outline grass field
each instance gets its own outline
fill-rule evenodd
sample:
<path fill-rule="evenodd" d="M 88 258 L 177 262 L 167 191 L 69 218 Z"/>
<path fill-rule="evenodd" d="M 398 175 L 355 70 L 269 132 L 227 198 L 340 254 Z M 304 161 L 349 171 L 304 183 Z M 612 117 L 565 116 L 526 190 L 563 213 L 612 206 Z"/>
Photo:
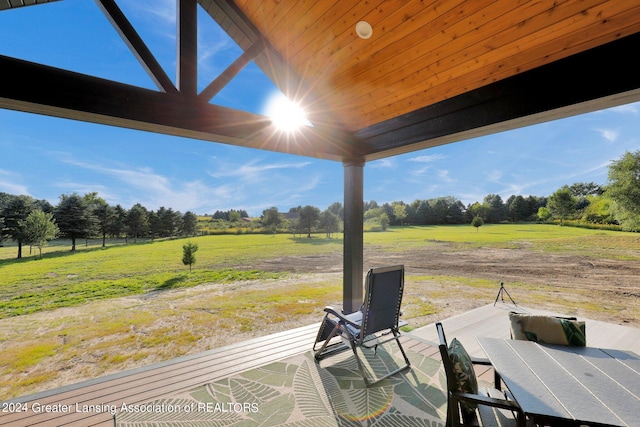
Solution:
<path fill-rule="evenodd" d="M 282 235 L 220 235 L 191 238 L 199 247 L 192 273 L 182 262 L 182 246 L 187 240 L 156 241 L 134 244 L 116 244 L 102 249 L 98 244 L 79 246 L 75 254 L 69 252 L 70 245 L 46 247 L 42 260 L 30 255 L 16 261 L 16 247 L 0 248 L 0 376 L 0 400 L 63 384 L 67 381 L 92 377 L 217 346 L 219 331 L 238 337 L 256 332 L 257 328 L 312 316 L 330 301 L 340 302 L 342 289 L 340 278 L 297 279 L 293 273 L 256 268 L 260 261 L 290 256 L 342 255 L 342 238 L 326 239 L 322 234 L 311 238 Z M 599 259 L 640 261 L 640 234 L 532 224 L 484 225 L 478 230 L 470 226 L 400 227 L 377 233 L 364 233 L 365 249 L 388 253 L 411 253 L 422 247 L 447 243 L 447 251 L 470 251 L 480 248 L 508 249 L 526 247 L 533 252 L 571 254 Z M 486 279 L 449 276 L 415 275 L 406 277 L 413 291 L 406 295 L 403 306 L 407 320 L 423 318 L 441 309 L 430 302 L 454 292 L 461 298 L 491 300 L 495 294 L 495 283 Z M 550 292 L 554 290 L 519 282 L 534 301 L 539 291 Z M 245 287 L 241 283 L 267 283 L 261 287 Z M 420 321 L 412 321 L 412 327 L 420 327 Z M 578 304 L 568 299 L 566 304 Z"/>
<path fill-rule="evenodd" d="M 3 279 L 0 285 L 0 318 L 77 305 L 93 300 L 138 294 L 150 291 L 193 286 L 203 283 L 230 283 L 235 281 L 278 277 L 278 273 L 268 273 L 247 268 L 255 260 L 277 255 L 321 253 L 325 251 L 337 251 L 341 249 L 341 241 L 320 239 L 293 239 L 289 236 L 244 235 L 240 236 L 209 236 L 190 239 L 199 245 L 192 273 L 182 263 L 182 246 L 187 240 L 156 241 L 138 244 L 80 248 L 73 255 L 66 246 L 46 249 L 42 260 L 33 256 L 17 260 L 8 257 L 16 254 L 16 248 L 2 248 L 0 264 Z"/>
<path fill-rule="evenodd" d="M 16 247 L 0 247 L 0 269 L 2 276 L 0 287 L 0 318 L 77 305 L 96 300 L 144 293 L 150 291 L 194 286 L 203 283 L 230 283 L 243 280 L 278 278 L 282 273 L 266 272 L 252 269 L 250 265 L 258 260 L 278 256 L 338 253 L 342 250 L 342 240 L 315 236 L 311 239 L 281 235 L 237 235 L 206 236 L 190 239 L 199 245 L 192 274 L 181 262 L 183 239 L 101 247 L 79 245 L 75 254 L 71 253 L 68 246 L 55 245 L 44 249 L 44 259 L 37 259 L 35 254 L 15 260 Z M 578 228 L 531 224 L 484 225 L 477 231 L 471 226 L 442 226 L 393 228 L 386 232 L 365 233 L 365 245 L 373 245 L 394 252 L 408 251 L 413 248 L 441 242 L 451 242 L 462 249 L 483 246 L 512 248 L 525 243 L 540 251 L 570 253 L 588 256 L 632 260 L 640 260 L 640 234 L 611 231 L 597 231 Z"/>

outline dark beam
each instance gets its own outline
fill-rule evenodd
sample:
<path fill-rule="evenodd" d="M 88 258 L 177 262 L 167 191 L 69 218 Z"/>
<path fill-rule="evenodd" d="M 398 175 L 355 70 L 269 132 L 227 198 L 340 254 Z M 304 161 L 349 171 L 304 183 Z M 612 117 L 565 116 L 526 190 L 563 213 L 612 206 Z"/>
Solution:
<path fill-rule="evenodd" d="M 640 100 L 640 66 L 633 53 L 640 51 L 640 33 L 619 40 L 492 84 L 467 93 L 355 132 L 357 138 L 364 141 L 365 159 L 370 160 L 413 151 L 551 120 Z"/>
<path fill-rule="evenodd" d="M 51 2 L 58 1 L 59 0 L 28 0 L 20 1 L 4 0 L 0 0 L 0 11 L 9 9 L 13 8 L 43 4 Z"/>
<path fill-rule="evenodd" d="M 176 14 L 177 32 L 177 83 L 179 91 L 184 95 L 190 97 L 195 97 L 197 94 L 197 9 L 198 5 L 196 0 L 177 0 L 177 10 Z"/>
<path fill-rule="evenodd" d="M 29 62 L 0 55 L 0 69 L 3 77 L 0 81 L 0 107 L 15 110 L 147 131 L 273 151 L 339 161 L 354 155 L 352 142 L 340 140 L 341 133 L 319 132 L 316 128 L 306 127 L 291 135 L 276 131 L 267 117 L 214 105 L 175 93 L 163 93 Z"/>
<path fill-rule="evenodd" d="M 364 160 L 358 159 L 344 162 L 344 232 L 343 255 L 343 313 L 351 313 L 357 311 L 361 306 L 363 299 L 363 274 L 364 270 L 363 253 L 363 227 L 364 205 L 363 189 L 364 179 L 363 175 L 364 167 Z"/>
<path fill-rule="evenodd" d="M 198 95 L 202 100 L 207 102 L 213 98 L 217 94 L 252 60 L 264 49 L 263 42 L 258 41 L 249 48 L 211 83 Z"/>
<path fill-rule="evenodd" d="M 175 86 L 139 35 L 117 5 L 114 0 L 96 0 L 96 2 L 131 51 L 138 60 L 159 90 L 169 93 L 178 91 Z"/>

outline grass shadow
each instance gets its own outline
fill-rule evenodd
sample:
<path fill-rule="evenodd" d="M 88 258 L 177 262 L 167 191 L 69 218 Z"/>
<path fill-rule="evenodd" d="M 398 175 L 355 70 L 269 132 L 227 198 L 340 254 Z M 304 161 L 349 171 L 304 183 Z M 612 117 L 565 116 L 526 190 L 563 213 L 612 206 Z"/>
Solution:
<path fill-rule="evenodd" d="M 51 259 L 64 258 L 72 256 L 78 253 L 84 253 L 102 251 L 112 248 L 109 246 L 106 247 L 96 247 L 77 249 L 74 253 L 70 250 L 62 250 L 58 249 L 50 252 L 46 251 L 46 247 L 43 249 L 42 260 Z M 28 246 L 26 252 L 23 246 L 22 258 L 8 258 L 0 260 L 0 266 L 4 265 L 34 261 L 39 261 L 40 259 L 36 249 L 33 253 L 29 253 Z M 16 257 L 17 255 L 17 248 L 16 250 Z"/>
<path fill-rule="evenodd" d="M 161 291 L 175 288 L 186 281 L 187 281 L 188 277 L 185 275 L 181 275 L 183 276 L 178 276 L 167 280 L 165 281 L 160 285 L 154 288 L 154 290 L 159 291 Z"/>
<path fill-rule="evenodd" d="M 328 245 L 342 244 L 344 239 L 340 238 L 331 238 L 312 236 L 310 238 L 304 235 L 301 237 L 290 237 L 289 240 L 295 243 L 300 244 L 304 244 L 317 246 Z"/>
<path fill-rule="evenodd" d="M 38 250 L 34 247 L 30 254 L 29 246 L 23 246 L 22 251 L 22 258 L 17 258 L 17 246 L 11 246 L 15 251 L 16 258 L 8 258 L 0 259 L 0 266 L 9 264 L 52 259 L 71 257 L 77 254 L 97 252 L 115 249 L 127 246 L 139 246 L 152 244 L 159 240 L 141 240 L 135 243 L 133 242 L 112 243 L 105 246 L 99 245 L 93 245 L 87 246 L 83 243 L 76 243 L 76 251 L 71 251 L 71 244 L 58 244 L 48 245 L 43 248 L 42 258 L 39 257 Z"/>

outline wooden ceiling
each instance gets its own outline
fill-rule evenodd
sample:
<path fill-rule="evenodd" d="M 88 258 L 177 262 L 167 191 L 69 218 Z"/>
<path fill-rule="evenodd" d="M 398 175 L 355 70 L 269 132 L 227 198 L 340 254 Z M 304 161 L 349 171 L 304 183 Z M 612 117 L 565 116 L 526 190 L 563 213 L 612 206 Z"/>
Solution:
<path fill-rule="evenodd" d="M 320 1 L 268 0 L 257 2 L 253 0 L 236 0 L 236 4 L 303 81 L 305 90 L 311 91 L 333 114 L 340 125 L 353 132 L 465 93 L 481 87 L 640 31 L 640 2 L 613 0 L 562 1 L 428 0 L 383 0 L 361 1 L 327 0 Z M 355 32 L 356 23 L 361 20 L 368 21 L 374 29 L 370 39 L 360 39 Z"/>
<path fill-rule="evenodd" d="M 332 0 L 177 0 L 178 75 L 175 82 L 165 74 L 113 0 L 96 0 L 158 86 L 157 92 L 0 56 L 4 79 L 0 80 L 0 107 L 12 109 L 345 162 L 367 161 L 640 100 L 640 69 L 635 58 L 640 50 L 640 2 L 628 0 L 543 0 L 539 1 L 451 0 L 380 0 L 358 1 Z M 267 118 L 214 105 L 208 101 L 250 60 L 254 60 L 285 94 L 304 105 L 314 126 L 292 135 L 277 134 Z M 201 93 L 196 93 L 197 58 L 195 19 L 197 3 L 235 40 L 246 53 Z M 374 32 L 368 40 L 357 37 L 354 27 L 361 19 L 371 23 Z M 21 2 L 0 0 L 0 8 Z"/>
<path fill-rule="evenodd" d="M 402 134 L 416 119 L 407 117 L 412 113 L 436 106 L 487 86 L 640 32 L 640 2 L 611 0 L 562 1 L 426 0 L 321 1 L 268 0 L 262 1 L 234 0 L 238 9 L 260 33 L 299 79 L 289 90 L 289 95 L 305 104 L 312 121 L 333 124 L 359 137 L 363 146 L 371 136 L 393 133 L 377 146 L 373 142 L 362 150 L 367 159 L 450 142 L 448 138 L 411 138 L 412 144 L 398 146 L 388 141 L 402 138 Z M 362 20 L 370 22 L 374 34 L 368 39 L 360 39 L 355 32 L 356 23 Z M 570 71 L 571 79 L 593 84 L 585 75 L 603 64 L 593 64 L 590 68 Z M 287 91 L 288 84 L 272 71 L 281 69 L 263 64 L 265 71 Z M 242 46 L 246 41 L 233 30 L 233 25 L 214 16 Z M 205 9 L 215 10 L 217 1 L 200 0 Z M 506 129 L 512 125 L 487 128 L 487 132 Z M 540 120 L 563 116 L 559 111 L 556 115 L 539 116 Z M 606 104 L 595 104 L 590 108 L 600 108 Z M 434 118 L 440 113 L 433 107 Z"/>

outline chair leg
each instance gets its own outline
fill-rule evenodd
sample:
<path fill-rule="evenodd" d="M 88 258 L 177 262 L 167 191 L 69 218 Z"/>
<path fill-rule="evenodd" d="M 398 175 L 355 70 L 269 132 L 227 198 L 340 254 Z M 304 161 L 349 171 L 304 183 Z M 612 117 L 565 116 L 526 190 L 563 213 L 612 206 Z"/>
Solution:
<path fill-rule="evenodd" d="M 367 388 L 380 382 L 383 380 L 388 378 L 409 368 L 411 365 L 407 355 L 399 340 L 399 333 L 394 330 L 393 332 L 395 340 L 403 356 L 405 363 L 405 365 L 399 367 L 383 376 L 373 380 L 369 379 L 365 372 L 364 367 L 357 352 L 357 347 L 354 342 L 355 341 L 350 341 L 352 350 L 356 359 L 357 364 L 364 381 Z M 377 344 L 375 347 L 377 351 Z"/>
<path fill-rule="evenodd" d="M 501 378 L 499 374 L 495 368 L 494 369 L 494 386 L 497 390 L 501 390 Z"/>
<path fill-rule="evenodd" d="M 458 402 L 449 395 L 447 402 L 447 417 L 445 427 L 461 427 L 460 419 L 461 415 Z"/>
<path fill-rule="evenodd" d="M 369 387 L 376 382 L 372 383 L 369 381 L 365 372 L 363 365 L 357 352 L 357 348 L 354 342 L 350 340 L 351 347 L 355 357 L 360 372 L 367 388 Z"/>
<path fill-rule="evenodd" d="M 320 348 L 316 352 L 317 341 L 314 345 L 313 349 L 315 352 L 314 357 L 316 361 L 322 360 L 322 358 L 335 352 L 344 350 L 346 347 L 342 346 L 326 353 L 324 353 L 328 346 L 331 340 L 339 334 L 340 330 L 340 325 L 336 323 L 335 327 L 333 328 L 331 332 L 325 340 Z"/>
<path fill-rule="evenodd" d="M 402 369 L 405 369 L 411 366 L 411 364 L 408 358 L 402 345 L 401 344 L 399 339 L 400 335 L 398 331 L 393 330 L 393 333 L 398 346 L 399 347 L 404 359 L 406 364 Z"/>

